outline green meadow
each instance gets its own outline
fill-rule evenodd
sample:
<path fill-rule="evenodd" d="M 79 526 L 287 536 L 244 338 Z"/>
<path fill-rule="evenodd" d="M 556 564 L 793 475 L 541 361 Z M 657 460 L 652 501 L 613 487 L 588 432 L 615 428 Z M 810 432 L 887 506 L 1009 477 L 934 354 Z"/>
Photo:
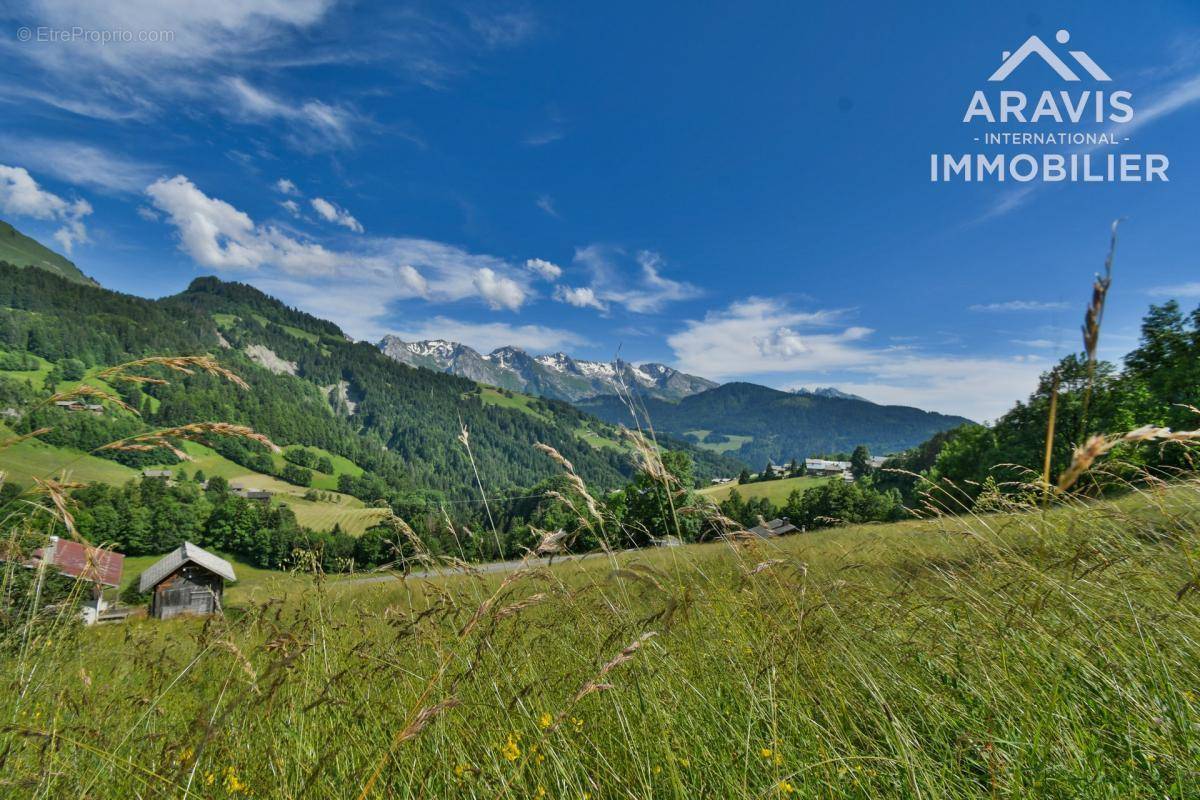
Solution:
<path fill-rule="evenodd" d="M 1049 509 L 1011 504 L 995 513 L 840 528 L 771 540 L 718 542 L 478 573 L 444 564 L 436 578 L 333 579 L 307 571 L 245 575 L 228 593 L 226 617 L 79 629 L 64 618 L 3 642 L 0 702 L 0 795 L 31 798 L 86 797 L 937 798 L 1187 798 L 1200 794 L 1200 598 L 1195 552 L 1200 543 L 1200 484 L 1128 491 L 1116 500 L 1062 502 Z"/>

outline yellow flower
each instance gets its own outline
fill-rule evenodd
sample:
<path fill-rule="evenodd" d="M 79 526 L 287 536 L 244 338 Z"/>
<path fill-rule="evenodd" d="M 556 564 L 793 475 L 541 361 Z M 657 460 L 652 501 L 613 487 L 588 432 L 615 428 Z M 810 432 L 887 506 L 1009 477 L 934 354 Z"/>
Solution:
<path fill-rule="evenodd" d="M 548 728 L 553 724 L 553 716 L 547 712 L 543 712 L 539 718 L 539 726 L 544 729 Z"/>
<path fill-rule="evenodd" d="M 546 789 L 542 786 L 538 785 L 536 792 L 536 797 L 542 798 L 546 796 Z"/>
<path fill-rule="evenodd" d="M 571 721 L 577 730 L 581 730 L 584 724 L 584 720 L 576 717 L 572 717 Z"/>
<path fill-rule="evenodd" d="M 690 766 L 690 761 L 686 758 L 678 758 L 677 761 L 681 766 L 686 768 Z"/>
<path fill-rule="evenodd" d="M 777 785 L 777 788 L 780 794 L 787 795 L 795 794 L 796 790 L 793 784 L 786 780 L 780 780 Z"/>
<path fill-rule="evenodd" d="M 194 757 L 194 750 L 190 746 L 183 749 L 178 756 L 177 762 L 182 766 L 186 766 L 191 763 Z"/>
<path fill-rule="evenodd" d="M 660 774 L 662 770 L 661 766 L 657 765 L 655 765 L 652 770 L 655 775 Z"/>
<path fill-rule="evenodd" d="M 204 776 L 204 781 L 205 785 L 210 786 L 214 783 L 215 779 L 215 774 L 211 771 L 207 771 Z"/>
<path fill-rule="evenodd" d="M 774 764 L 777 766 L 781 766 L 783 763 L 783 759 L 782 754 L 776 751 L 774 755 Z"/>
<path fill-rule="evenodd" d="M 468 768 L 465 764 L 460 763 L 456 765 L 454 770 L 456 777 L 461 778 Z"/>
<path fill-rule="evenodd" d="M 760 754 L 762 758 L 767 759 L 771 758 L 773 754 L 773 750 L 770 748 L 764 747 L 760 749 Z"/>
<path fill-rule="evenodd" d="M 234 768 L 231 766 L 226 768 L 224 775 L 224 787 L 227 792 L 231 794 L 236 794 L 244 792 L 248 788 L 246 784 L 239 779 Z"/>
<path fill-rule="evenodd" d="M 500 749 L 501 755 L 507 760 L 511 762 L 515 761 L 521 756 L 521 750 L 517 742 L 519 735 L 515 734 L 510 734 L 505 744 Z"/>

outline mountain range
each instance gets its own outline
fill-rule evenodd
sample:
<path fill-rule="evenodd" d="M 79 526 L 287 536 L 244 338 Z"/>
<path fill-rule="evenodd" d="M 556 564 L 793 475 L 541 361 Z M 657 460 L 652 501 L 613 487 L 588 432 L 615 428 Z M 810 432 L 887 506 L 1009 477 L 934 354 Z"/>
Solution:
<path fill-rule="evenodd" d="M 877 455 L 893 454 L 915 446 L 940 432 L 968 423 L 968 419 L 902 406 L 880 405 L 836 391 L 787 392 L 753 384 L 733 382 L 675 401 L 647 398 L 640 400 L 639 417 L 643 425 L 648 419 L 657 431 L 686 439 L 701 447 L 732 456 L 756 468 L 769 460 L 778 464 L 801 458 L 849 452 L 862 443 Z M 601 396 L 577 403 L 577 407 L 610 423 L 631 426 L 636 424 L 628 405 L 612 397 Z"/>
<path fill-rule="evenodd" d="M 481 383 L 553 399 L 575 402 L 603 395 L 632 394 L 667 400 L 676 400 L 716 387 L 718 383 L 655 363 L 636 365 L 620 360 L 605 362 L 576 359 L 562 352 L 534 356 L 517 347 L 501 347 L 485 355 L 463 344 L 442 340 L 407 342 L 389 334 L 377 344 L 382 352 L 401 363 L 456 375 Z"/>
<path fill-rule="evenodd" d="M 6 226 L 0 228 L 0 263 L 0 283 L 0 355 L 23 370 L 7 375 L 37 378 L 84 369 L 89 372 L 139 356 L 211 353 L 248 380 L 255 391 L 246 393 L 199 375 L 134 391 L 126 401 L 142 410 L 148 424 L 175 425 L 202 419 L 220 419 L 254 427 L 282 443 L 318 447 L 349 460 L 396 491 L 460 491 L 474 484 L 476 467 L 488 488 L 525 488 L 554 474 L 557 468 L 533 450 L 537 442 L 554 445 L 590 483 L 611 488 L 629 477 L 635 466 L 614 425 L 634 426 L 626 401 L 632 396 L 665 445 L 691 453 L 699 477 L 731 474 L 745 465 L 847 451 L 865 443 L 876 455 L 898 452 L 968 420 L 907 407 L 878 405 L 829 387 L 787 392 L 747 383 L 720 384 L 661 365 L 587 361 L 561 353 L 533 356 L 516 347 L 503 347 L 485 355 L 463 345 L 441 340 L 409 343 L 392 336 L 375 345 L 353 341 L 335 324 L 294 309 L 248 285 L 199 277 L 181 294 L 153 300 L 103 290 L 60 255 Z M 476 464 L 468 462 L 457 443 L 463 423 L 470 429 Z M 18 395 L 27 390 L 0 371 L 0 388 Z M 89 421 L 75 432 L 97 439 L 85 451 L 104 441 Z"/>

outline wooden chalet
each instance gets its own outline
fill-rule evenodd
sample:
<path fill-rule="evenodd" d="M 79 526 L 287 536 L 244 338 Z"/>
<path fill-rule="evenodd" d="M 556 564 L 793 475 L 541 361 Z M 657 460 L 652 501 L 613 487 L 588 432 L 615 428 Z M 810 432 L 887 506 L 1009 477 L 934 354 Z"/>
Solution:
<path fill-rule="evenodd" d="M 139 580 L 139 591 L 143 593 L 152 592 L 149 615 L 161 619 L 167 619 L 182 614 L 203 615 L 221 613 L 224 582 L 237 580 L 230 563 L 186 541 L 178 548 L 144 571 Z"/>

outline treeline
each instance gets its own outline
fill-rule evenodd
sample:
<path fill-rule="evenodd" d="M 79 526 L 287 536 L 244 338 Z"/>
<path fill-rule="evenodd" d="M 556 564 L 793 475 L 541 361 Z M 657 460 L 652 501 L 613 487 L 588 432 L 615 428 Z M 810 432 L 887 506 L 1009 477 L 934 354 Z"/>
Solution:
<path fill-rule="evenodd" d="M 1027 493 L 1041 475 L 1052 396 L 1057 394 L 1055 434 L 1051 454 L 1051 476 L 1057 476 L 1070 465 L 1075 448 L 1092 435 L 1125 432 L 1146 424 L 1190 431 L 1200 425 L 1200 307 L 1186 315 L 1175 301 L 1152 306 L 1142 322 L 1140 344 L 1125 357 L 1123 370 L 1102 360 L 1092 369 L 1083 355 L 1069 355 L 1041 377 L 1036 389 L 1026 401 L 1018 403 L 991 426 L 967 425 L 941 435 L 889 462 L 884 466 L 920 475 L 920 479 L 898 472 L 885 474 L 884 485 L 899 490 L 908 502 L 919 502 L 920 491 L 939 484 L 953 483 L 960 502 L 973 500 L 983 493 Z M 1108 455 L 1103 472 L 1092 472 L 1090 485 L 1097 491 L 1150 473 L 1168 477 L 1196 467 L 1188 450 L 1176 444 L 1124 444 Z"/>

